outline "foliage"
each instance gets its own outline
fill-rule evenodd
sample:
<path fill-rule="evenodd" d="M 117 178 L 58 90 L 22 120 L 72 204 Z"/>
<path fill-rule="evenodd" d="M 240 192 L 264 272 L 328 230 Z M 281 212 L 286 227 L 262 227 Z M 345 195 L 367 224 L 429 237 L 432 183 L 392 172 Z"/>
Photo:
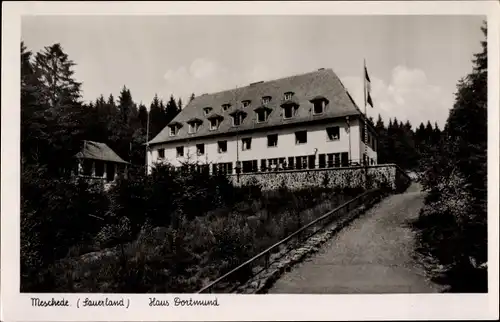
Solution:
<path fill-rule="evenodd" d="M 420 238 L 420 252 L 434 260 L 436 264 L 433 270 L 437 279 L 450 286 L 451 292 L 487 292 L 487 205 L 486 201 L 487 159 L 487 44 L 482 42 L 483 51 L 475 55 L 473 71 L 458 83 L 455 103 L 449 114 L 443 134 L 437 145 L 427 150 L 422 163 L 424 171 L 421 182 L 429 192 L 419 218 L 415 224 Z M 486 23 L 482 29 L 486 37 Z"/>

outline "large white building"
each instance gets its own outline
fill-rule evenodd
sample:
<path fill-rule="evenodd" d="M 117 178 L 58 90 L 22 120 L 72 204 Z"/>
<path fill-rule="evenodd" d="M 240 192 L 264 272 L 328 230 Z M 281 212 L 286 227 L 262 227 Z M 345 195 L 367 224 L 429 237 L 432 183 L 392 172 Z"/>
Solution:
<path fill-rule="evenodd" d="M 221 171 L 227 173 L 236 173 L 239 167 L 242 173 L 271 170 L 340 167 L 364 163 L 364 115 L 357 106 L 335 73 L 330 69 L 320 69 L 313 72 L 270 81 L 253 83 L 248 86 L 196 97 L 154 138 L 150 141 L 147 156 L 149 171 L 157 162 L 167 162 L 175 166 L 179 166 L 186 162 L 195 163 L 210 171 Z M 377 141 L 374 128 L 368 125 L 368 134 L 367 163 L 377 164 Z"/>

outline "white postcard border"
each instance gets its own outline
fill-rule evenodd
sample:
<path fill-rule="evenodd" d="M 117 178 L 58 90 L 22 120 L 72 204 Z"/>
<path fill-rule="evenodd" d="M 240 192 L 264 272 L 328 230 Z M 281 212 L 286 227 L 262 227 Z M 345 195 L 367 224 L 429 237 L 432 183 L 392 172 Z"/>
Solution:
<path fill-rule="evenodd" d="M 498 184 L 499 162 L 499 74 L 494 72 L 499 70 L 499 4 L 493 1 L 375 2 L 248 2 L 10 2 L 2 2 L 2 121 L 1 224 L 1 319 L 8 321 L 90 321 L 95 320 L 118 321 L 170 320 L 215 321 L 244 320 L 248 321 L 275 320 L 378 320 L 396 319 L 400 320 L 457 319 L 498 319 L 498 255 L 499 193 Z M 174 302 L 176 295 L 98 294 L 46 294 L 40 295 L 19 293 L 19 237 L 20 171 L 19 60 L 20 26 L 21 16 L 33 14 L 74 15 L 112 14 L 117 15 L 175 14 L 180 15 L 202 15 L 207 14 L 226 15 L 372 15 L 376 14 L 393 15 L 411 14 L 416 15 L 464 15 L 479 14 L 488 16 L 489 87 L 488 92 L 488 181 L 489 293 L 482 295 L 475 294 L 389 295 L 216 295 L 219 307 L 149 307 L 149 297 L 155 297 Z M 87 297 L 93 300 L 104 298 L 129 300 L 129 308 L 76 308 L 79 298 L 81 302 Z M 30 305 L 32 296 L 45 299 L 65 297 L 71 304 L 71 308 L 38 308 Z M 213 298 L 215 295 L 197 295 L 181 294 L 180 298 Z"/>

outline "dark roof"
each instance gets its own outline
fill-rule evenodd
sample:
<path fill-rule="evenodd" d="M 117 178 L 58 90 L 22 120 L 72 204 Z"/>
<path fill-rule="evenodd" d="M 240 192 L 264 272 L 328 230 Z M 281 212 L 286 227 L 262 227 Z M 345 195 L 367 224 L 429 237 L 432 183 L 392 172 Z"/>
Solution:
<path fill-rule="evenodd" d="M 148 144 L 176 141 L 188 138 L 196 138 L 211 135 L 229 133 L 239 131 L 273 127 L 285 124 L 309 122 L 321 119 L 325 119 L 362 114 L 350 97 L 337 75 L 329 68 L 308 73 L 265 82 L 257 83 L 248 86 L 210 94 L 205 94 L 196 97 L 174 118 L 173 122 L 184 123 L 194 118 L 206 119 L 203 109 L 208 106 L 214 107 L 213 111 L 225 116 L 232 115 L 235 110 L 252 111 L 261 104 L 262 97 L 269 96 L 273 98 L 267 105 L 272 111 L 269 116 L 268 121 L 264 123 L 255 122 L 256 118 L 252 113 L 248 113 L 241 125 L 236 127 L 232 126 L 231 117 L 225 117 L 217 130 L 209 130 L 209 122 L 204 122 L 196 133 L 189 134 L 186 128 L 180 129 L 176 136 L 169 137 L 168 127 L 164 129 Z M 300 105 L 295 116 L 291 119 L 283 120 L 282 113 L 283 95 L 288 92 L 294 92 L 292 100 Z M 311 100 L 319 96 L 326 98 L 329 103 L 325 112 L 320 115 L 313 115 L 311 111 L 313 104 Z M 244 108 L 240 102 L 251 99 L 250 105 Z M 231 104 L 230 108 L 225 111 L 220 107 L 224 104 Z"/>
<path fill-rule="evenodd" d="M 91 141 L 84 141 L 82 150 L 75 155 L 76 158 L 86 159 L 90 159 L 106 161 L 120 163 L 128 163 L 121 158 L 110 148 L 104 143 L 97 142 Z"/>
<path fill-rule="evenodd" d="M 213 114 L 212 114 L 208 116 L 207 115 L 207 119 L 223 119 L 224 117 L 222 115 L 215 113 Z"/>

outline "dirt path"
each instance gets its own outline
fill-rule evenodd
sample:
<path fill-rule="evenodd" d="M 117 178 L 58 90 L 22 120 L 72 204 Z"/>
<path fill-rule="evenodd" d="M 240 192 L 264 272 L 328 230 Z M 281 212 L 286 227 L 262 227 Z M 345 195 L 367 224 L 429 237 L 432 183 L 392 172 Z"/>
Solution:
<path fill-rule="evenodd" d="M 267 293 L 334 293 L 338 294 L 355 293 L 428 293 L 441 291 L 439 286 L 432 284 L 425 278 L 423 269 L 415 263 L 412 257 L 414 249 L 414 234 L 407 224 L 407 220 L 416 218 L 422 205 L 425 195 L 417 184 L 413 184 L 405 193 L 391 196 L 387 198 L 356 220 L 323 246 L 322 250 L 281 277 Z"/>

